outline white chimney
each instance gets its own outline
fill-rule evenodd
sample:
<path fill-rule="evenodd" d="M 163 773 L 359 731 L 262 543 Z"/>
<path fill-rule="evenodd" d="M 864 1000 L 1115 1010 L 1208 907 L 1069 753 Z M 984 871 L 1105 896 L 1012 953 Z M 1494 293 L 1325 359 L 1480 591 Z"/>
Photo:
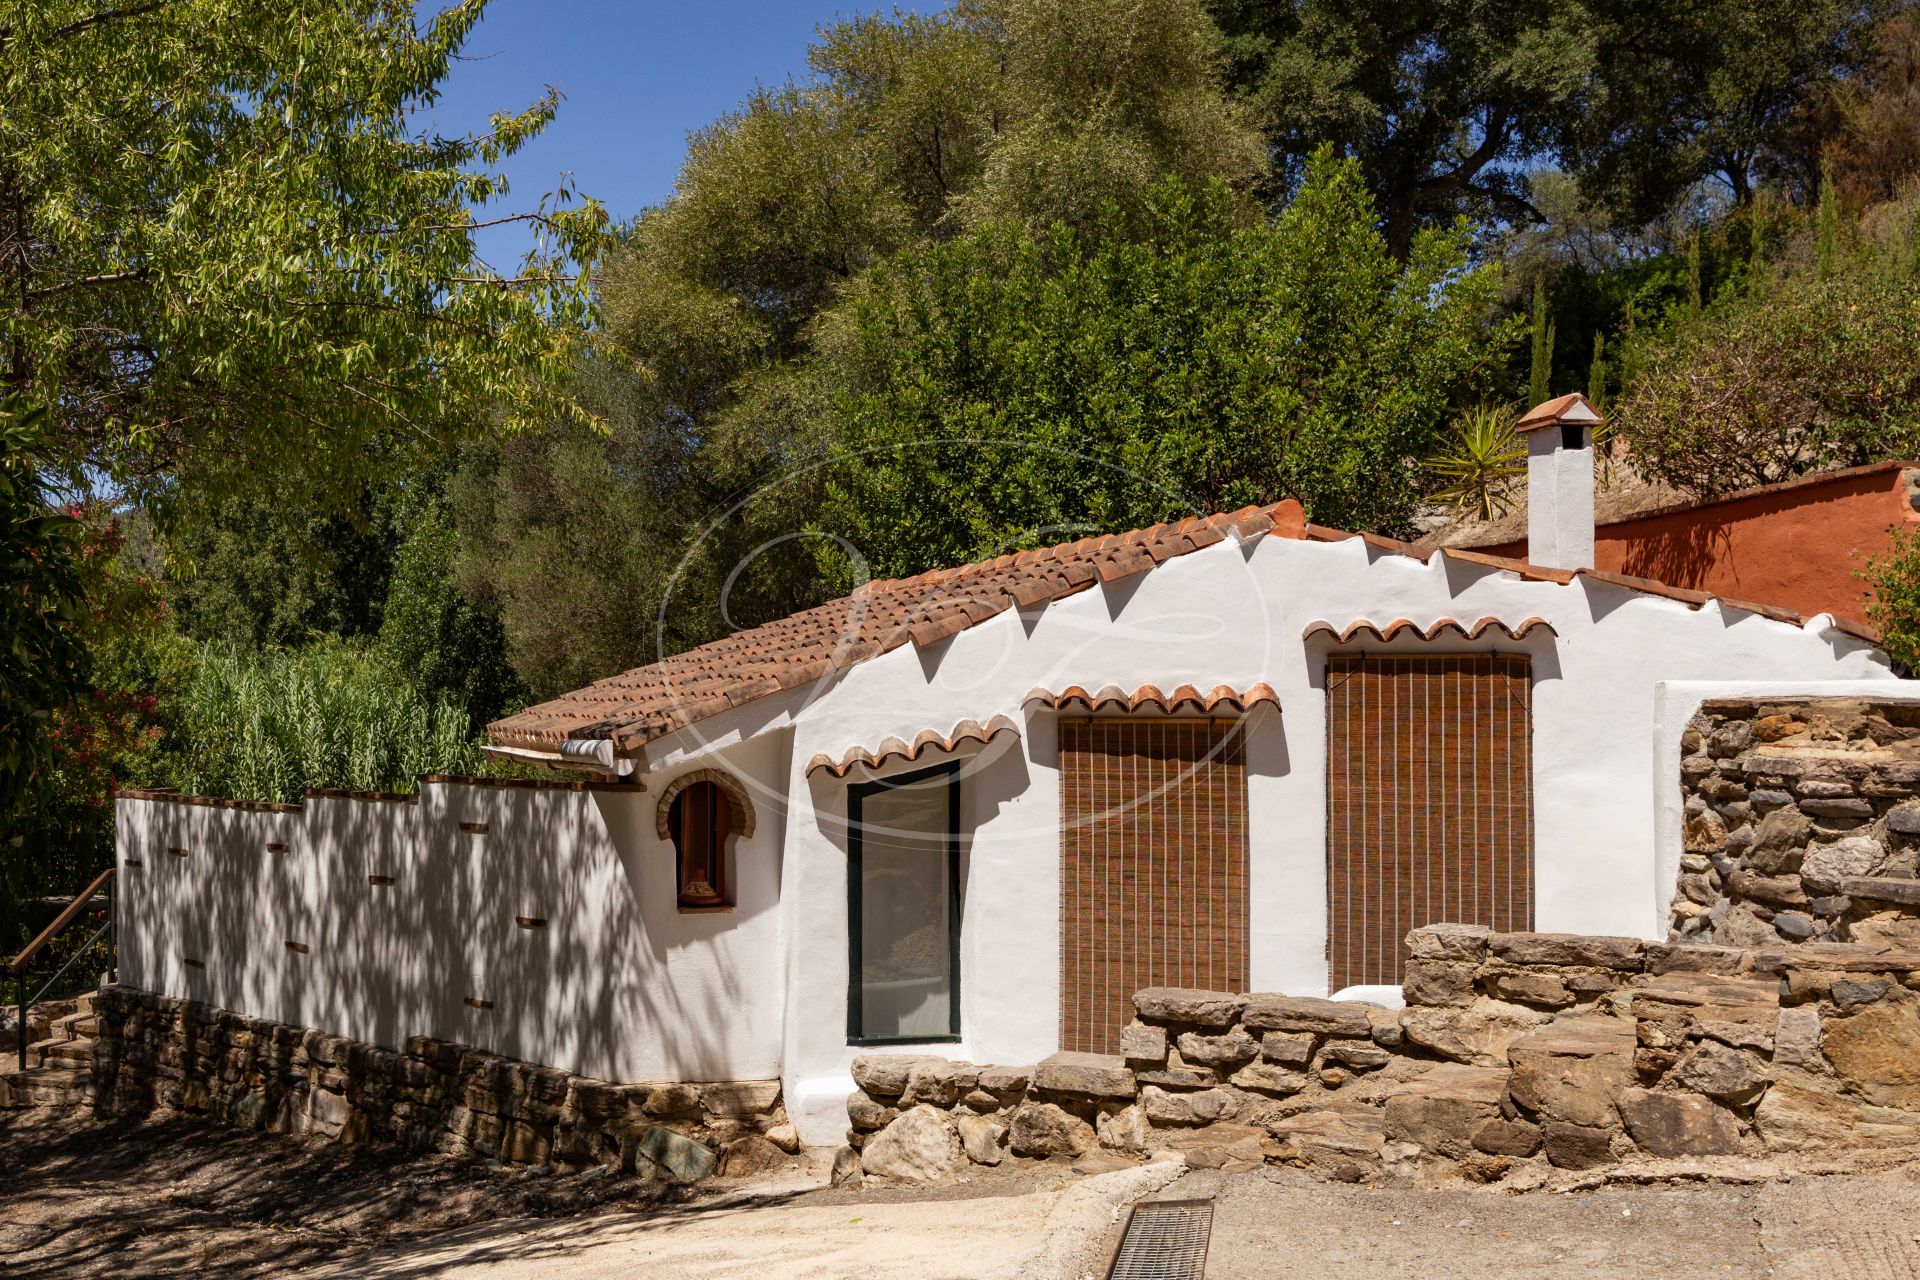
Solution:
<path fill-rule="evenodd" d="M 1528 561 L 1536 565 L 1564 569 L 1594 568 L 1595 528 L 1595 495 L 1593 435 L 1602 418 L 1583 394 L 1573 393 L 1547 401 L 1526 413 L 1516 425 L 1528 445 Z"/>

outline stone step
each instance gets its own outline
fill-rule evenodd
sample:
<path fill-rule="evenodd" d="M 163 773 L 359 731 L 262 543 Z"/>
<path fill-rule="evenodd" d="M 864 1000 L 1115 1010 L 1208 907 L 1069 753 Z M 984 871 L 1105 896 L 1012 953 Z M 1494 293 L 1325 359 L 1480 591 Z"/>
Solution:
<path fill-rule="evenodd" d="M 91 1071 L 84 1069 L 34 1068 L 23 1072 L 19 1071 L 0 1073 L 0 1109 L 24 1109 L 36 1107 L 73 1106 L 90 1102 L 92 1083 Z"/>
<path fill-rule="evenodd" d="M 96 1041 L 91 1038 L 82 1037 L 43 1042 L 42 1057 L 43 1064 L 56 1061 L 90 1065 L 93 1059 Z"/>
<path fill-rule="evenodd" d="M 76 1012 L 54 1020 L 49 1026 L 49 1038 L 58 1039 L 73 1039 L 96 1036 L 99 1028 L 97 1016 L 90 1012 Z"/>

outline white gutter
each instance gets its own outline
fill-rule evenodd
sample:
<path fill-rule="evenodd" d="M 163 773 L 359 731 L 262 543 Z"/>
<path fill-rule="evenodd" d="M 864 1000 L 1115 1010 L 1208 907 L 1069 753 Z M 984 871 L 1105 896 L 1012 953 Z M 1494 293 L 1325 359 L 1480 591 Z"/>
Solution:
<path fill-rule="evenodd" d="M 615 756 L 611 739 L 563 741 L 552 751 L 526 747 L 486 744 L 481 747 L 483 754 L 498 759 L 520 763 L 537 764 L 553 767 L 627 776 L 634 772 L 634 759 Z"/>

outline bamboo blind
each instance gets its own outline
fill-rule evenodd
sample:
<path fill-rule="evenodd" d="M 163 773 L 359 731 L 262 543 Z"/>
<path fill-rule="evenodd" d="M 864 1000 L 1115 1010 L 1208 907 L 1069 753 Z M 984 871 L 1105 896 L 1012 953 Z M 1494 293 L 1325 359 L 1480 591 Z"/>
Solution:
<path fill-rule="evenodd" d="M 1114 1053 L 1119 1029 L 1132 1019 L 1131 996 L 1140 988 L 1159 985 L 1242 991 L 1248 981 L 1247 808 L 1242 736 L 1237 721 L 1151 717 L 1070 717 L 1061 719 L 1062 814 L 1061 1045 L 1071 1051 Z"/>
<path fill-rule="evenodd" d="M 1438 921 L 1484 924 L 1503 931 L 1529 930 L 1533 921 L 1530 671 L 1526 655 L 1330 656 L 1327 670 L 1329 955 L 1332 990 L 1351 985 L 1398 984 L 1404 975 L 1404 936 L 1412 929 Z"/>

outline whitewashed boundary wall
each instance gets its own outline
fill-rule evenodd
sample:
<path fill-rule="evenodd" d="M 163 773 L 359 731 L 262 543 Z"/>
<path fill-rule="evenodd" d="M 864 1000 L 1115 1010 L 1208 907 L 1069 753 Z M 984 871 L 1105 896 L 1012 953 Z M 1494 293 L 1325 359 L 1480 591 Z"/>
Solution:
<path fill-rule="evenodd" d="M 753 837 L 735 841 L 732 912 L 684 915 L 677 909 L 672 846 L 656 836 L 653 811 L 661 788 L 566 783 L 525 784 L 426 778 L 416 798 L 315 792 L 300 805 L 262 805 L 136 791 L 118 798 L 121 981 L 127 985 L 398 1049 L 411 1035 L 426 1035 L 607 1080 L 740 1080 L 779 1076 L 782 981 L 778 907 L 783 815 L 763 812 Z"/>

